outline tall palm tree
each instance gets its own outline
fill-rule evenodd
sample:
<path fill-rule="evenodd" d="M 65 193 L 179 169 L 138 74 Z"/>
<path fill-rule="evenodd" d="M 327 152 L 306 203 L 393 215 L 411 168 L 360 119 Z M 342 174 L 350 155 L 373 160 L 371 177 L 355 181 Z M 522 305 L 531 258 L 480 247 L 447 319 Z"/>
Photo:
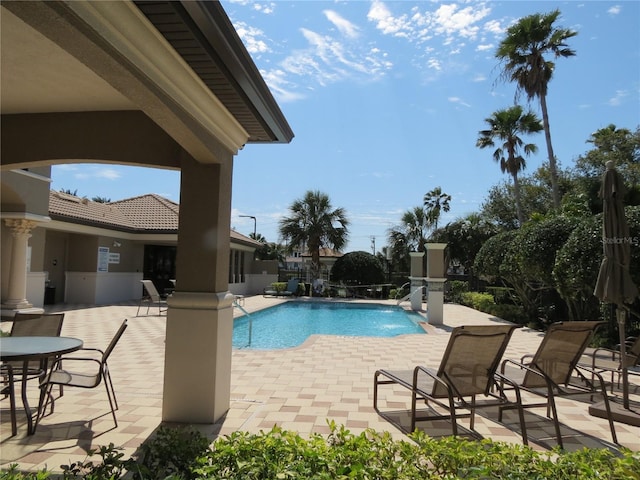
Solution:
<path fill-rule="evenodd" d="M 311 273 L 314 280 L 319 277 L 320 267 L 320 248 L 325 247 L 331 248 L 339 251 L 346 244 L 348 237 L 348 221 L 345 210 L 341 208 L 333 209 L 328 195 L 317 191 L 307 191 L 304 198 L 295 200 L 289 208 L 291 215 L 279 221 L 279 228 L 281 237 L 288 241 L 290 251 L 304 244 L 310 252 L 312 265 Z"/>
<path fill-rule="evenodd" d="M 424 195 L 424 206 L 426 210 L 427 218 L 436 231 L 438 227 L 438 222 L 442 211 L 447 212 L 450 210 L 450 202 L 452 198 L 450 195 L 442 192 L 441 187 L 438 186 Z"/>
<path fill-rule="evenodd" d="M 537 145 L 530 143 L 525 143 L 519 135 L 537 133 L 543 130 L 543 126 L 535 114 L 531 112 L 524 113 L 521 106 L 517 105 L 512 107 L 496 111 L 484 121 L 489 125 L 488 129 L 480 131 L 476 146 L 480 148 L 495 147 L 495 140 L 502 142 L 493 153 L 493 159 L 500 164 L 501 171 L 509 173 L 513 177 L 514 187 L 514 195 L 518 220 L 521 226 L 524 222 L 524 217 L 521 206 L 520 189 L 518 178 L 518 173 L 526 168 L 526 161 L 520 153 L 521 149 L 527 155 L 537 152 Z"/>
<path fill-rule="evenodd" d="M 568 48 L 566 41 L 575 36 L 577 32 L 569 29 L 555 28 L 553 24 L 560 15 L 560 10 L 555 10 L 547 14 L 536 14 L 524 17 L 507 29 L 507 36 L 500 44 L 495 55 L 503 64 L 503 77 L 517 84 L 518 92 L 525 91 L 529 100 L 538 97 L 542 114 L 552 186 L 552 193 L 554 208 L 558 209 L 560 205 L 560 197 L 557 165 L 552 146 L 546 99 L 548 84 L 552 77 L 555 67 L 555 63 L 544 56 L 553 53 L 554 58 L 575 56 L 575 51 Z"/>
<path fill-rule="evenodd" d="M 422 207 L 418 206 L 403 213 L 400 225 L 391 228 L 388 233 L 388 239 L 394 258 L 405 256 L 411 251 L 424 252 L 427 235 L 430 223 Z"/>

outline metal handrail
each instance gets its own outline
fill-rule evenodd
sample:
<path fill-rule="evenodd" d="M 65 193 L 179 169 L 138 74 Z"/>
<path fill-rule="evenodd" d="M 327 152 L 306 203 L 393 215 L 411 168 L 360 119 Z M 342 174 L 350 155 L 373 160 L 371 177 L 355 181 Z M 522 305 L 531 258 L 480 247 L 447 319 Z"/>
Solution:
<path fill-rule="evenodd" d="M 233 305 L 237 308 L 241 310 L 248 319 L 249 323 L 249 332 L 248 336 L 249 336 L 248 342 L 246 346 L 250 346 L 252 341 L 252 319 L 251 315 L 247 312 L 245 308 L 239 304 L 237 298 L 233 300 Z"/>

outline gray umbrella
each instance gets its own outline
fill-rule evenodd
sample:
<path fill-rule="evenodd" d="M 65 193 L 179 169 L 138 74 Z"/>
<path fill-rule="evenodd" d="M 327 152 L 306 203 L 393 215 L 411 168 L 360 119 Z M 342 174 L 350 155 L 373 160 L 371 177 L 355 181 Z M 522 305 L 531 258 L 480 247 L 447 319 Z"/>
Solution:
<path fill-rule="evenodd" d="M 625 304 L 633 302 L 638 295 L 638 290 L 630 276 L 630 236 L 624 210 L 623 199 L 625 188 L 621 178 L 615 169 L 612 161 L 608 161 L 601 188 L 600 195 L 603 200 L 603 247 L 604 257 L 600 267 L 599 273 L 594 293 L 601 301 L 616 304 L 620 341 L 621 366 L 623 381 L 623 399 L 625 408 L 629 408 L 628 384 L 625 345 L 625 325 L 627 308 Z"/>

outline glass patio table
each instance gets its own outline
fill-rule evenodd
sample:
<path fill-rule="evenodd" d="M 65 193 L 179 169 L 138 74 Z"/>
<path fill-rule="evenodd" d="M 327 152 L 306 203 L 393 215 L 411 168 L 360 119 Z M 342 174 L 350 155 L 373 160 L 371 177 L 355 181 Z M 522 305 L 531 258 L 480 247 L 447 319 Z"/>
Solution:
<path fill-rule="evenodd" d="M 28 367 L 30 361 L 40 361 L 41 370 L 45 375 L 48 368 L 48 360 L 53 357 L 78 350 L 83 347 L 83 340 L 70 337 L 8 336 L 10 337 L 0 337 L 0 358 L 3 362 L 14 361 L 23 361 L 21 395 L 24 408 L 27 418 L 29 435 L 35 433 L 38 417 L 34 422 L 32 411 L 27 398 L 27 391 Z M 42 402 L 44 392 L 41 389 L 37 415 Z"/>

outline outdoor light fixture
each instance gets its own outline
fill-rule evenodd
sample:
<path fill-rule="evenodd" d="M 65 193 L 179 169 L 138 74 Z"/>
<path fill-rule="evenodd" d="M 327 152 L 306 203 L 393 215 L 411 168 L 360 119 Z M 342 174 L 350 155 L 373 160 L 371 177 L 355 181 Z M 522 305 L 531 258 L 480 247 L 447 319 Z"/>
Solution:
<path fill-rule="evenodd" d="M 245 218 L 249 218 L 253 219 L 254 223 L 254 240 L 256 237 L 256 231 L 257 221 L 255 216 L 245 215 L 239 215 L 239 217 Z"/>

